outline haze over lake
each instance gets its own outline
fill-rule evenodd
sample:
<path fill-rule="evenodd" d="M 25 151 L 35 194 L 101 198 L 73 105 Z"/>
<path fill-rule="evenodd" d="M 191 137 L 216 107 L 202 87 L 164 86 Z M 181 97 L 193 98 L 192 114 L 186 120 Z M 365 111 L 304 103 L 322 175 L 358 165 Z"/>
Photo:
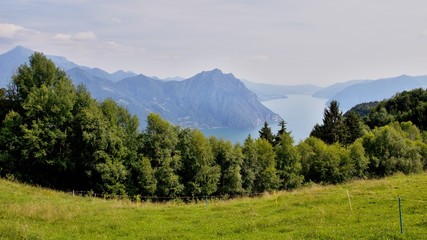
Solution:
<path fill-rule="evenodd" d="M 285 120 L 288 131 L 291 131 L 291 135 L 293 136 L 295 143 L 305 139 L 308 137 L 314 125 L 322 122 L 323 114 L 326 105 L 327 99 L 313 97 L 309 95 L 290 95 L 285 99 L 278 99 L 262 102 L 263 104 L 274 112 L 278 114 Z M 248 130 L 224 128 L 216 129 L 203 129 L 202 132 L 207 136 L 214 136 L 228 140 L 236 143 L 238 142 L 243 143 L 245 138 L 250 134 L 254 138 L 258 138 L 259 134 L 258 132 L 262 126 L 260 126 L 253 130 Z M 274 134 L 277 132 L 278 128 L 277 124 L 270 124 Z"/>

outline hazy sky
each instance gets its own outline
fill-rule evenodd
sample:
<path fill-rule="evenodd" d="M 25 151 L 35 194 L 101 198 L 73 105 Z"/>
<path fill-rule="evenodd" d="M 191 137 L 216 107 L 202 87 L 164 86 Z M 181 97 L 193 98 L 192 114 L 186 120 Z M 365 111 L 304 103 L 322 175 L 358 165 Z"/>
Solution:
<path fill-rule="evenodd" d="M 0 0 L 0 53 L 19 45 L 49 54 L 64 56 L 78 64 L 94 67 L 99 67 L 111 72 L 121 69 L 152 76 L 167 77 L 176 76 L 189 77 L 201 71 L 218 68 L 239 78 L 257 82 L 285 84 L 298 84 L 307 83 L 322 85 L 356 79 L 373 79 L 404 74 L 419 75 L 427 74 L 427 1 L 423 0 L 149 0 L 22 0 L 6 1 Z"/>

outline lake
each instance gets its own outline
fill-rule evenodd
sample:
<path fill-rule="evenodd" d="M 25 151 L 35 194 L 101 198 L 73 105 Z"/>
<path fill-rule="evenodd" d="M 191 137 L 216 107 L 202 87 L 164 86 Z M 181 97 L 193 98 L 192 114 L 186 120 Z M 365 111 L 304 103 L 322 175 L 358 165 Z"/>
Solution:
<path fill-rule="evenodd" d="M 316 123 L 321 123 L 323 118 L 323 113 L 326 106 L 327 99 L 316 98 L 309 95 L 290 95 L 285 99 L 278 99 L 262 102 L 263 104 L 274 112 L 278 114 L 284 119 L 287 124 L 287 130 L 290 131 L 296 143 L 307 138 Z M 227 128 L 211 129 L 203 129 L 202 132 L 207 136 L 214 136 L 218 138 L 222 138 L 236 143 L 238 142 L 243 143 L 249 134 L 254 138 L 258 138 L 259 134 L 258 132 L 262 126 L 260 126 L 253 130 L 231 129 Z M 275 134 L 279 127 L 275 124 L 270 126 Z"/>

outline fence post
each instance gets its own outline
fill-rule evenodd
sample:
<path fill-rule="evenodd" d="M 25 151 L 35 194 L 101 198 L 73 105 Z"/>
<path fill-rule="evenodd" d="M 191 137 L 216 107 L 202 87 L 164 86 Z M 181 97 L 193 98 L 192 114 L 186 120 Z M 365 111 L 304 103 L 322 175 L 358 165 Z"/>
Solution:
<path fill-rule="evenodd" d="M 399 211 L 400 227 L 400 233 L 403 234 L 403 225 L 402 214 L 401 199 L 399 195 L 398 200 Z"/>
<path fill-rule="evenodd" d="M 353 212 L 351 201 L 348 189 L 346 190 L 348 199 L 351 212 Z"/>
<path fill-rule="evenodd" d="M 275 204 L 277 208 L 278 206 L 278 201 L 276 193 L 276 191 L 274 191 Z"/>

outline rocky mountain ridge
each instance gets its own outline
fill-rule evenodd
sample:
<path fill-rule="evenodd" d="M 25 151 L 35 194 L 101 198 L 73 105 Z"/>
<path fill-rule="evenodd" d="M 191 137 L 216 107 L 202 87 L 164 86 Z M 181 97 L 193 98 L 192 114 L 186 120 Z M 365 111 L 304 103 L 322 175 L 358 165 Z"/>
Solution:
<path fill-rule="evenodd" d="M 120 71 L 111 74 L 98 68 L 84 67 L 69 61 L 63 57 L 47 55 L 57 66 L 65 70 L 68 75 L 76 85 L 84 84 L 95 98 L 101 100 L 110 98 L 127 107 L 131 113 L 135 114 L 140 118 L 142 127 L 144 127 L 146 116 L 151 112 L 159 113 L 164 118 L 171 122 L 185 127 L 206 128 L 228 128 L 251 129 L 265 122 L 276 122 L 280 120 L 280 116 L 274 113 L 259 102 L 256 95 L 252 92 L 238 79 L 232 74 L 226 74 L 218 69 L 202 72 L 188 79 L 177 81 L 165 81 L 142 75 L 137 75 L 133 73 Z M 0 87 L 6 87 L 7 83 L 20 65 L 28 62 L 28 58 L 34 51 L 21 47 L 16 47 L 10 51 L 0 55 L 0 72 L 4 74 L 0 76 Z"/>

